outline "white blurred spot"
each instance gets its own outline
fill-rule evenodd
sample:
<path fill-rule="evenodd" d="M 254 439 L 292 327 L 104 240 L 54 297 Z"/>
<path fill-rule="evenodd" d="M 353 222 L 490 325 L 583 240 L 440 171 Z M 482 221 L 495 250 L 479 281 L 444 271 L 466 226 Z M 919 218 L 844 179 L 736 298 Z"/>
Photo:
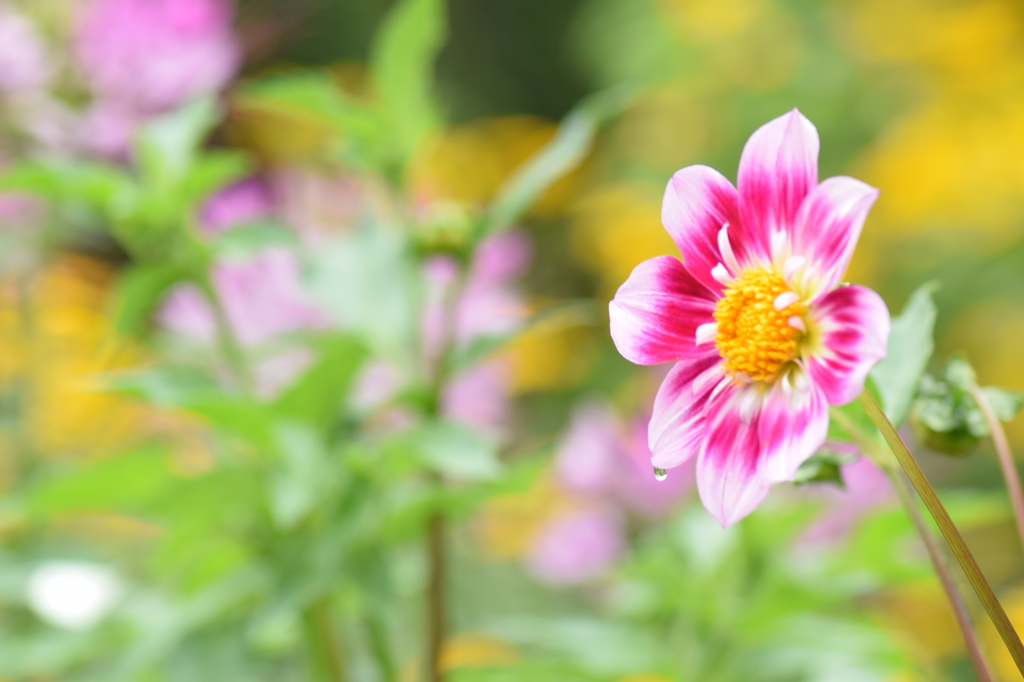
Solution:
<path fill-rule="evenodd" d="M 121 590 L 116 578 L 110 570 L 97 564 L 68 561 L 53 561 L 40 565 L 31 575 L 28 582 L 28 599 L 31 608 L 40 618 L 54 625 L 69 629 L 84 630 L 93 626 L 109 613 Z"/>

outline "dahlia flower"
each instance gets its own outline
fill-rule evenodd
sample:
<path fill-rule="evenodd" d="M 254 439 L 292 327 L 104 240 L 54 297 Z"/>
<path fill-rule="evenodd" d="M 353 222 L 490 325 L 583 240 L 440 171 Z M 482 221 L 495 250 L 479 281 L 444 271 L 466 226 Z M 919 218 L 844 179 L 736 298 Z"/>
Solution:
<path fill-rule="evenodd" d="M 657 394 L 648 433 L 653 465 L 659 474 L 696 456 L 697 487 L 704 506 L 725 527 L 745 517 L 765 499 L 773 483 L 792 479 L 798 467 L 825 442 L 831 405 L 845 404 L 859 395 L 869 369 L 885 355 L 890 317 L 882 299 L 870 289 L 840 283 L 878 190 L 847 176 L 817 182 L 818 133 L 797 109 L 759 128 L 746 144 L 740 162 L 737 189 L 717 171 L 701 165 L 680 169 L 667 184 L 661 220 L 682 253 L 682 262 L 668 255 L 650 259 L 636 267 L 610 304 L 611 335 L 621 355 L 642 365 L 676 362 Z"/>

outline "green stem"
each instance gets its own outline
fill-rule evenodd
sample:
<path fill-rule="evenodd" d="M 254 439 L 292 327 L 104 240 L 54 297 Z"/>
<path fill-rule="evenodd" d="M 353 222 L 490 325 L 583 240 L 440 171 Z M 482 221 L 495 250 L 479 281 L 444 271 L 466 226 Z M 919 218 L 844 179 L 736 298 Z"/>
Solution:
<path fill-rule="evenodd" d="M 1004 430 L 982 389 L 975 384 L 971 384 L 969 391 L 979 408 L 989 429 L 992 440 L 997 454 L 1016 520 L 1022 548 L 1024 548 L 1024 493 L 1018 471 Z"/>
<path fill-rule="evenodd" d="M 221 350 L 243 392 L 251 394 L 253 390 L 253 380 L 244 350 L 235 335 L 225 310 L 211 283 L 208 280 L 200 283 L 201 288 L 209 303 L 213 313 L 217 331 L 217 335 Z"/>
<path fill-rule="evenodd" d="M 993 678 L 989 670 L 967 606 L 951 574 L 934 536 L 922 517 L 917 503 L 908 487 L 905 476 L 899 471 L 889 471 L 890 478 L 897 493 L 924 545 L 942 586 L 952 607 L 979 682 L 992 682 Z"/>
<path fill-rule="evenodd" d="M 327 597 L 322 597 L 305 609 L 303 616 L 306 625 L 310 657 L 315 676 L 333 682 L 346 682 L 347 676 L 341 648 L 334 631 L 330 610 L 330 604 Z"/>
<path fill-rule="evenodd" d="M 364 623 L 367 633 L 371 650 L 376 660 L 381 677 L 386 682 L 393 682 L 397 679 L 385 626 L 379 614 L 372 611 L 365 619 Z"/>
<path fill-rule="evenodd" d="M 993 678 L 983 651 L 968 607 L 953 577 L 946 559 L 932 532 L 925 523 L 916 500 L 908 487 L 906 478 L 892 456 L 883 450 L 875 439 L 867 434 L 841 411 L 833 410 L 831 415 L 853 439 L 861 450 L 886 472 L 896 492 L 924 546 L 960 628 L 969 656 L 979 682 L 992 682 Z"/>
<path fill-rule="evenodd" d="M 447 575 L 444 518 L 440 512 L 436 512 L 429 518 L 428 545 L 429 579 L 427 601 L 427 678 L 429 682 L 443 682 L 445 675 L 441 667 L 441 657 L 446 631 L 446 589 Z"/>
<path fill-rule="evenodd" d="M 962 537 L 912 454 L 873 397 L 865 390 L 859 398 L 861 404 L 880 431 L 938 526 L 951 551 L 958 561 L 969 581 L 1003 640 L 1020 671 L 1024 675 L 1024 645 L 995 595 Z"/>

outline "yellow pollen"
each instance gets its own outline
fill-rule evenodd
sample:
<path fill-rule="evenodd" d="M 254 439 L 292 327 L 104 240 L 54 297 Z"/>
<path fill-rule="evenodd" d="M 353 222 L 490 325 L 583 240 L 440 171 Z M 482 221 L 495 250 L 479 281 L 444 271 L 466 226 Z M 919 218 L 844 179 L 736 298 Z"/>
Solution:
<path fill-rule="evenodd" d="M 725 368 L 732 373 L 742 373 L 757 381 L 770 381 L 776 377 L 783 365 L 795 357 L 801 332 L 789 325 L 789 319 L 794 316 L 802 317 L 806 307 L 798 301 L 780 310 L 775 310 L 774 303 L 779 295 L 792 290 L 778 273 L 759 269 L 748 269 L 725 289 L 723 298 L 718 301 L 714 313 L 717 326 L 716 345 L 725 362 Z"/>

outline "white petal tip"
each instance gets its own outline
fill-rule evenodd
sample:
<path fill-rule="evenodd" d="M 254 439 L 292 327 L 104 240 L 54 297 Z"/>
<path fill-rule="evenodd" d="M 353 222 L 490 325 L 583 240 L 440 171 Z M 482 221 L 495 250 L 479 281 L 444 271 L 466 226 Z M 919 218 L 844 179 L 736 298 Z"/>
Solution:
<path fill-rule="evenodd" d="M 724 285 L 731 284 L 733 280 L 732 276 L 723 264 L 719 263 L 712 270 L 712 276 L 715 280 Z"/>
<path fill-rule="evenodd" d="M 802 317 L 798 316 L 791 316 L 787 322 L 790 327 L 806 333 L 806 325 Z"/>
<path fill-rule="evenodd" d="M 717 334 L 717 324 L 712 322 L 700 325 L 696 331 L 696 345 L 700 346 L 712 342 Z"/>
<path fill-rule="evenodd" d="M 791 291 L 787 291 L 778 295 L 774 300 L 773 307 L 778 311 L 783 310 L 799 300 L 799 295 Z"/>
<path fill-rule="evenodd" d="M 806 259 L 801 256 L 791 256 L 786 261 L 783 268 L 783 273 L 785 281 L 789 283 L 797 272 L 804 267 L 806 263 Z"/>

